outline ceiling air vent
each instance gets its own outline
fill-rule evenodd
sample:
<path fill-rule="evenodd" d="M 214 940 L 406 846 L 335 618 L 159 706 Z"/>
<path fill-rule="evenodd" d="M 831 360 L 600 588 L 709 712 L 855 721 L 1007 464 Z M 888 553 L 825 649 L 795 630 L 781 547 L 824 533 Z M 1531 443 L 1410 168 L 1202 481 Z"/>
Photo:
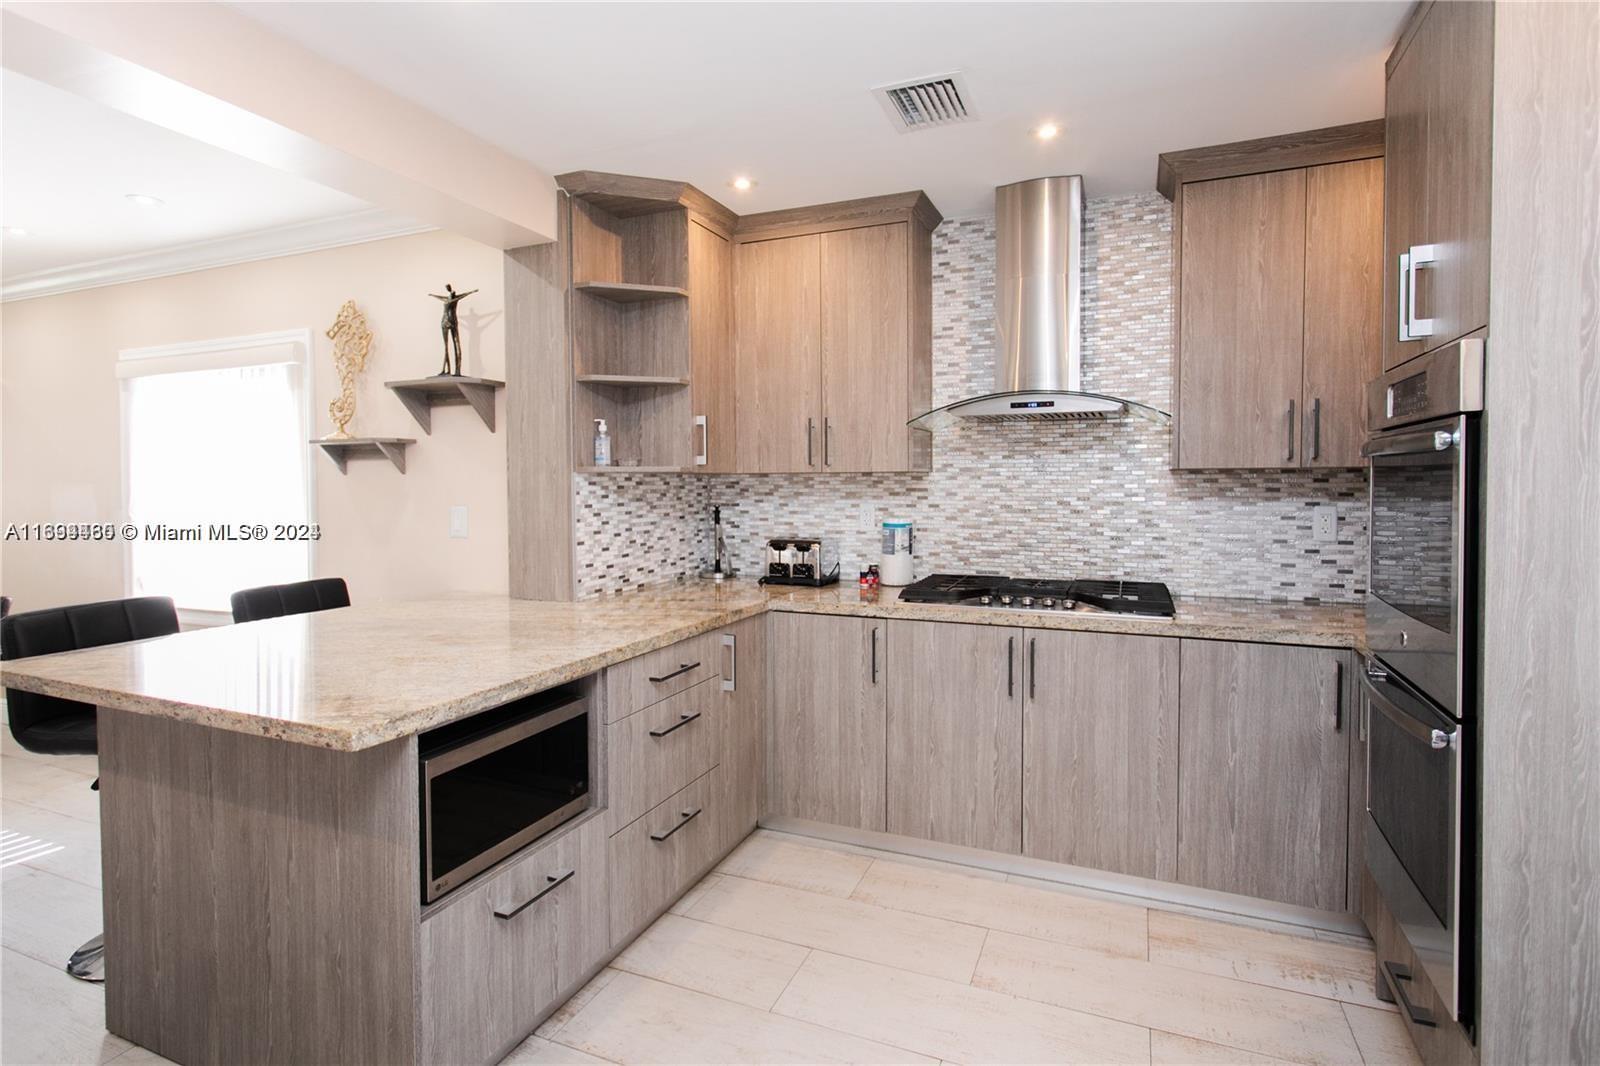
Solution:
<path fill-rule="evenodd" d="M 898 131 L 907 132 L 970 121 L 977 117 L 969 110 L 970 96 L 964 78 L 959 72 L 875 88 L 874 92 L 879 98 Z"/>

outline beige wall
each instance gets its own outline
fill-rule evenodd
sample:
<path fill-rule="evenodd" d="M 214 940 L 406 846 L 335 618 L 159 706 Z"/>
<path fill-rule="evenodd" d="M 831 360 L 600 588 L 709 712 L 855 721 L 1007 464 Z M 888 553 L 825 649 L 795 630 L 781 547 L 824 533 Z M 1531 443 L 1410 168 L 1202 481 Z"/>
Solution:
<path fill-rule="evenodd" d="M 454 590 L 504 592 L 507 585 L 506 463 L 503 391 L 497 432 L 492 436 L 467 406 L 435 410 L 432 436 L 425 435 L 382 381 L 431 375 L 440 367 L 440 305 L 426 295 L 445 286 L 482 290 L 462 304 L 463 371 L 470 375 L 504 379 L 504 302 L 502 252 L 451 234 L 436 232 L 7 304 L 0 308 L 0 523 L 113 520 L 121 518 L 120 403 L 115 367 L 118 350 L 309 327 L 315 335 L 313 433 L 329 432 L 327 406 L 337 387 L 326 330 L 344 299 L 356 299 L 375 335 L 373 356 L 360 384 L 353 434 L 415 437 L 403 476 L 385 461 L 352 461 L 344 477 L 319 453 L 314 458 L 317 518 L 324 533 L 314 558 L 317 575 L 345 577 L 357 602 L 431 594 Z M 0 550 L 0 587 L 18 610 L 125 595 L 121 546 L 6 543 Z M 469 538 L 448 538 L 448 508 L 468 506 Z"/>

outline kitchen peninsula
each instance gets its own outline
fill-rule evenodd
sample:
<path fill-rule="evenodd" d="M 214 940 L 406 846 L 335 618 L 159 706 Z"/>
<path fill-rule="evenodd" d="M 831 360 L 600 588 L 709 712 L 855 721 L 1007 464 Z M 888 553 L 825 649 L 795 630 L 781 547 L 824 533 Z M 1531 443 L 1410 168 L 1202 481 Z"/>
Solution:
<path fill-rule="evenodd" d="M 813 805 L 828 778 L 851 770 L 793 742 L 820 737 L 822 722 L 796 723 L 788 694 L 816 681 L 848 677 L 854 662 L 831 629 L 812 640 L 810 623 L 870 629 L 873 665 L 867 688 L 890 689 L 906 635 L 1051 631 L 1130 643 L 1129 668 L 1143 670 L 1145 648 L 1175 663 L 1179 644 L 1226 650 L 1292 645 L 1284 654 L 1345 657 L 1362 637 L 1356 608 L 1180 600 L 1175 619 L 1133 619 L 1080 611 L 1019 619 L 1017 613 L 898 603 L 896 590 L 764 589 L 750 582 L 692 582 L 564 604 L 475 596 L 357 606 L 4 664 L 3 684 L 99 704 L 108 1028 L 175 1061 L 492 1061 L 512 1047 L 755 827 L 758 807 L 789 824 L 879 830 L 915 797 L 884 776 L 883 750 L 895 728 L 876 716 L 877 776 L 852 780 L 878 803 L 877 817 L 854 825 Z M 521 698 L 558 688 L 589 702 L 590 808 L 440 898 L 425 903 L 419 843 L 419 737 Z M 989 847 L 997 860 L 1051 867 L 1068 853 L 1033 849 L 1021 835 L 1023 765 L 1002 782 L 1016 799 L 1015 837 L 974 841 L 937 825 L 886 824 L 893 834 Z M 1290 916 L 1344 910 L 1343 810 L 1338 811 L 1337 886 L 1327 879 L 1310 896 L 1276 892 Z M 1215 889 L 1202 871 L 1171 865 L 1122 871 Z M 1049 667 L 1071 667 L 1073 649 L 1048 646 Z M 1118 873 L 1118 862 L 1082 853 L 1074 861 Z M 1104 702 L 1091 705 L 1108 720 L 1131 710 Z M 1151 710 L 1171 715 L 1177 701 L 1162 697 Z M 1264 881 L 1234 889 L 1275 896 Z M 1099 662 L 1096 672 L 1116 674 L 1121 662 Z M 816 701 L 819 715 L 845 704 Z M 797 792 L 795 770 L 814 786 Z"/>

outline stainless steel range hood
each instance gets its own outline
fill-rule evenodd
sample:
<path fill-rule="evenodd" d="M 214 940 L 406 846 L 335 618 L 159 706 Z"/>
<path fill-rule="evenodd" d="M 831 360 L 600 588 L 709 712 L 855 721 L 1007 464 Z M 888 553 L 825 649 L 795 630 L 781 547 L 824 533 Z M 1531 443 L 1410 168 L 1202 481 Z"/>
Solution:
<path fill-rule="evenodd" d="M 1084 192 L 1081 175 L 1032 179 L 996 189 L 996 392 L 965 399 L 911 419 L 910 426 L 934 430 L 964 419 L 981 422 L 1104 420 L 1135 413 L 1156 421 L 1171 421 L 1168 414 L 1134 401 L 1082 391 L 1080 375 Z"/>

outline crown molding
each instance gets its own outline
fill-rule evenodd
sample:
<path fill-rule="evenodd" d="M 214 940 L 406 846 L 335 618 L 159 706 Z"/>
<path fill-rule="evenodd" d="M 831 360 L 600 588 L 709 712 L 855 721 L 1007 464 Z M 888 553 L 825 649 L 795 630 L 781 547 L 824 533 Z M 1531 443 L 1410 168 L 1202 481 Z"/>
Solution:
<path fill-rule="evenodd" d="M 376 208 L 345 215 L 259 230 L 160 249 L 16 275 L 0 283 L 0 302 L 10 302 L 198 271 L 427 232 L 436 228 Z"/>

